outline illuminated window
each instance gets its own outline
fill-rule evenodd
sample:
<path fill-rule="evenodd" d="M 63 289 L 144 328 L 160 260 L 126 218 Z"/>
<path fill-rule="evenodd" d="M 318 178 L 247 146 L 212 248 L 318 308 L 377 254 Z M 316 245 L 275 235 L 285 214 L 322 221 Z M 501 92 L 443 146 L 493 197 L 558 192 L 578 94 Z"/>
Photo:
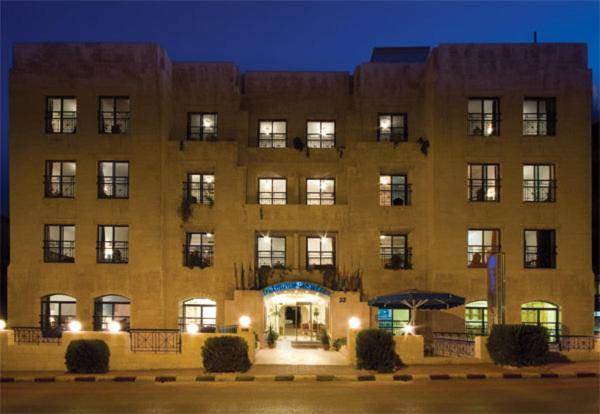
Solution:
<path fill-rule="evenodd" d="M 116 225 L 98 225 L 98 232 L 97 263 L 128 263 L 128 226 Z"/>
<path fill-rule="evenodd" d="M 122 331 L 129 331 L 130 327 L 130 300 L 126 297 L 115 295 L 106 295 L 96 299 L 94 303 L 94 331 L 104 331 L 108 330 L 108 325 L 111 321 L 115 321 L 119 323 Z"/>
<path fill-rule="evenodd" d="M 286 262 L 286 237 L 276 237 L 259 235 L 257 238 L 257 251 L 258 267 L 266 266 L 273 267 L 284 267 Z"/>
<path fill-rule="evenodd" d="M 215 190 L 215 178 L 214 174 L 198 173 L 189 173 L 187 182 L 185 184 L 187 200 L 192 203 L 199 204 L 212 205 L 214 204 Z"/>
<path fill-rule="evenodd" d="M 500 230 L 494 229 L 468 229 L 468 267 L 485 267 L 490 255 L 500 252 Z"/>
<path fill-rule="evenodd" d="M 309 205 L 331 205 L 335 204 L 335 179 L 307 179 L 307 190 L 306 203 Z"/>
<path fill-rule="evenodd" d="M 213 332 L 216 328 L 216 321 L 217 311 L 216 302 L 212 300 L 203 298 L 194 298 L 183 302 L 180 323 L 180 328 L 184 331 L 187 325 L 192 324 L 198 325 L 200 332 Z"/>
<path fill-rule="evenodd" d="M 556 112 L 555 110 L 556 102 L 555 98 L 525 98 L 523 101 L 523 135 L 530 136 L 555 136 Z"/>
<path fill-rule="evenodd" d="M 407 119 L 407 115 L 397 113 L 393 114 L 380 114 L 378 118 L 378 141 L 387 141 L 396 142 L 407 141 L 408 136 Z"/>
<path fill-rule="evenodd" d="M 524 268 L 556 268 L 556 262 L 555 230 L 524 230 Z"/>
<path fill-rule="evenodd" d="M 495 136 L 500 134 L 500 110 L 499 106 L 500 100 L 497 98 L 470 98 L 468 102 L 468 132 L 470 136 Z"/>
<path fill-rule="evenodd" d="M 393 206 L 406 205 L 410 204 L 410 185 L 408 184 L 406 175 L 380 175 L 379 183 L 380 195 L 380 206 Z"/>
<path fill-rule="evenodd" d="M 499 201 L 500 197 L 499 164 L 468 164 L 468 179 L 469 201 Z"/>
<path fill-rule="evenodd" d="M 217 113 L 188 113 L 188 132 L 187 136 L 188 140 L 213 141 L 217 140 Z"/>
<path fill-rule="evenodd" d="M 285 205 L 287 202 L 287 180 L 284 178 L 259 178 L 259 193 L 258 198 L 259 204 L 268 205 Z"/>
<path fill-rule="evenodd" d="M 70 322 L 76 319 L 76 298 L 62 294 L 55 294 L 53 295 L 45 296 L 41 302 L 41 325 L 42 335 L 45 337 L 62 337 L 62 330 L 67 330 Z"/>
<path fill-rule="evenodd" d="M 46 116 L 46 133 L 75 133 L 77 125 L 77 99 L 74 97 L 48 97 L 46 100 L 47 107 Z"/>
<path fill-rule="evenodd" d="M 310 148 L 335 148 L 335 121 L 307 121 L 307 146 Z"/>
<path fill-rule="evenodd" d="M 546 164 L 527 164 L 523 166 L 523 201 L 530 202 L 552 202 L 556 201 L 556 185 L 554 165 Z"/>
<path fill-rule="evenodd" d="M 269 120 L 265 121 L 259 121 L 259 148 L 285 148 L 286 146 L 287 136 L 286 121 L 274 121 Z"/>
<path fill-rule="evenodd" d="M 331 266 L 335 264 L 335 240 L 331 237 L 307 237 L 307 263 L 308 267 L 312 267 Z"/>
<path fill-rule="evenodd" d="M 465 329 L 468 337 L 479 336 L 486 336 L 487 332 L 488 308 L 487 301 L 476 301 L 465 304 Z"/>
<path fill-rule="evenodd" d="M 400 335 L 404 334 L 404 327 L 409 324 L 410 320 L 410 309 L 390 309 L 378 308 L 378 324 L 379 328 L 390 332 L 394 335 Z"/>
<path fill-rule="evenodd" d="M 521 308 L 521 323 L 527 325 L 532 325 L 544 327 L 548 334 L 549 342 L 556 342 L 560 335 L 559 311 L 558 306 L 551 303 L 540 301 L 534 301 L 523 304 Z"/>
<path fill-rule="evenodd" d="M 45 225 L 44 252 L 44 262 L 51 263 L 73 263 L 75 260 L 75 225 L 65 225 L 57 224 L 55 225 Z"/>
<path fill-rule="evenodd" d="M 99 118 L 99 132 L 103 134 L 120 134 L 129 132 L 130 108 L 130 102 L 129 97 L 100 97 Z"/>
<path fill-rule="evenodd" d="M 411 252 L 408 246 L 407 235 L 403 234 L 380 234 L 380 258 L 385 269 L 411 269 Z"/>
<path fill-rule="evenodd" d="M 45 178 L 45 197 L 52 198 L 74 198 L 74 191 L 76 167 L 76 161 L 46 161 Z"/>
<path fill-rule="evenodd" d="M 213 266 L 214 246 L 214 235 L 211 233 L 203 233 L 186 233 L 186 243 L 184 246 L 184 265 L 191 268 L 196 267 L 203 268 Z"/>
<path fill-rule="evenodd" d="M 129 161 L 99 161 L 98 180 L 98 198 L 129 198 Z"/>

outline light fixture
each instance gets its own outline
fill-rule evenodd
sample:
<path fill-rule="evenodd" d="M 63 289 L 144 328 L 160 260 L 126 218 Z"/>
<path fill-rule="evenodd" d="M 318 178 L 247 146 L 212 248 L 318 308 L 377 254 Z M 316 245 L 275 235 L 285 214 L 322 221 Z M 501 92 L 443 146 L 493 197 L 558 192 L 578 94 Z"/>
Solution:
<path fill-rule="evenodd" d="M 118 321 L 112 320 L 108 323 L 108 330 L 113 333 L 116 333 L 120 331 L 121 329 L 121 325 Z"/>
<path fill-rule="evenodd" d="M 380 120 L 380 127 L 383 129 L 388 129 L 391 125 L 391 121 L 388 119 L 383 118 L 381 119 Z"/>
<path fill-rule="evenodd" d="M 379 236 L 380 240 L 385 240 L 387 236 L 383 234 L 382 234 Z"/>
<path fill-rule="evenodd" d="M 209 232 L 207 232 L 206 235 L 206 237 L 211 238 L 213 237 L 213 233 Z"/>
<path fill-rule="evenodd" d="M 361 323 L 359 318 L 357 317 L 351 317 L 348 321 L 349 328 L 355 330 L 360 328 Z"/>
<path fill-rule="evenodd" d="M 199 331 L 199 327 L 198 325 L 194 323 L 191 323 L 186 325 L 186 332 L 192 334 L 198 333 Z"/>
<path fill-rule="evenodd" d="M 269 242 L 270 241 L 270 237 L 267 233 L 267 235 L 263 235 L 262 237 L 265 242 Z"/>
<path fill-rule="evenodd" d="M 384 175 L 380 176 L 380 184 L 383 185 L 389 185 L 391 181 L 391 180 L 390 176 L 389 176 Z"/>
<path fill-rule="evenodd" d="M 413 335 L 415 331 L 415 330 L 414 326 L 409 323 L 410 324 L 405 325 L 403 329 L 405 335 Z"/>
<path fill-rule="evenodd" d="M 74 320 L 70 322 L 69 321 L 68 327 L 69 331 L 76 332 L 77 332 L 81 331 L 82 327 L 82 325 L 79 321 L 75 320 Z"/>
<path fill-rule="evenodd" d="M 247 329 L 250 327 L 251 323 L 251 319 L 250 317 L 246 315 L 242 315 L 239 319 L 239 323 L 241 328 L 243 329 Z"/>
<path fill-rule="evenodd" d="M 0 330 L 4 330 L 6 327 L 6 322 L 4 320 L 0 319 Z"/>

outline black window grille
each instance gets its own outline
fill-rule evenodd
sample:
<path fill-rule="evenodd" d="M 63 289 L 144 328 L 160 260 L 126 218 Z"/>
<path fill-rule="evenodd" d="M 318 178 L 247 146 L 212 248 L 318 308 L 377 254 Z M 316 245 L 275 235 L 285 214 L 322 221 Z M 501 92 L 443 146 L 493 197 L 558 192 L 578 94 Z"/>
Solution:
<path fill-rule="evenodd" d="M 74 97 L 63 97 L 57 96 L 55 97 L 47 97 L 46 102 L 46 132 L 55 134 L 62 133 L 75 133 L 77 126 L 77 99 Z"/>
<path fill-rule="evenodd" d="M 471 136 L 495 136 L 500 135 L 500 102 L 499 98 L 470 98 L 468 101 L 468 134 Z"/>
<path fill-rule="evenodd" d="M 60 294 L 46 296 L 42 299 L 41 304 L 40 325 L 43 337 L 57 338 L 61 337 L 63 331 L 68 330 L 68 326 L 71 321 L 76 320 L 76 299 L 69 296 Z"/>
<path fill-rule="evenodd" d="M 130 307 L 131 307 L 129 299 L 118 295 L 108 295 L 96 299 L 94 303 L 94 331 L 105 331 L 109 329 L 109 324 L 114 321 L 119 323 L 122 331 L 130 331 Z"/>
<path fill-rule="evenodd" d="M 124 134 L 129 132 L 130 112 L 130 101 L 129 97 L 115 96 L 103 96 L 99 98 L 99 133 L 104 134 Z"/>
<path fill-rule="evenodd" d="M 498 164 L 468 164 L 468 197 L 469 201 L 476 201 L 481 202 L 496 201 L 500 201 L 500 189 L 499 166 Z"/>
<path fill-rule="evenodd" d="M 259 204 L 268 205 L 283 205 L 287 204 L 287 179 L 283 178 L 259 178 L 259 189 L 258 200 Z"/>
<path fill-rule="evenodd" d="M 556 268 L 556 262 L 555 230 L 524 230 L 524 268 Z"/>
<path fill-rule="evenodd" d="M 309 205 L 335 205 L 335 179 L 307 179 L 307 190 L 306 203 Z"/>
<path fill-rule="evenodd" d="M 398 142 L 407 141 L 408 137 L 407 114 L 401 113 L 389 113 L 385 114 L 379 114 L 378 119 L 378 141 L 385 141 Z"/>
<path fill-rule="evenodd" d="M 203 268 L 213 266 L 214 246 L 214 235 L 211 233 L 187 233 L 186 238 L 186 242 L 184 246 L 184 265 L 191 268 L 196 267 Z"/>
<path fill-rule="evenodd" d="M 527 164 L 523 166 L 523 201 L 528 202 L 556 202 L 556 189 L 555 170 L 554 165 L 546 164 Z"/>
<path fill-rule="evenodd" d="M 99 161 L 98 178 L 98 198 L 129 198 L 129 162 L 125 161 Z"/>
<path fill-rule="evenodd" d="M 307 146 L 310 148 L 334 148 L 336 140 L 335 127 L 335 121 L 307 121 Z"/>
<path fill-rule="evenodd" d="M 75 225 L 45 225 L 44 252 L 44 262 L 51 263 L 74 263 L 75 259 Z"/>
<path fill-rule="evenodd" d="M 218 137 L 217 132 L 217 113 L 188 113 L 188 125 L 187 138 L 188 140 L 211 141 L 216 141 Z"/>
<path fill-rule="evenodd" d="M 307 245 L 307 266 L 318 268 L 320 267 L 335 266 L 335 239 L 332 237 L 321 236 L 323 237 L 306 237 Z"/>
<path fill-rule="evenodd" d="M 215 178 L 214 174 L 196 173 L 189 173 L 187 177 L 188 179 L 184 184 L 184 190 L 188 201 L 195 204 L 214 205 L 215 189 Z"/>
<path fill-rule="evenodd" d="M 259 121 L 259 136 L 258 138 L 259 148 L 285 148 L 287 141 L 287 122 L 284 120 L 265 120 L 263 121 Z"/>
<path fill-rule="evenodd" d="M 75 198 L 75 185 L 76 161 L 46 161 L 44 183 L 45 181 L 45 197 L 50 198 Z"/>
<path fill-rule="evenodd" d="M 556 102 L 555 98 L 525 98 L 523 101 L 523 135 L 528 136 L 554 136 L 556 132 Z"/>
<path fill-rule="evenodd" d="M 469 267 L 483 267 L 487 266 L 487 261 L 491 255 L 499 253 L 501 248 L 500 241 L 500 230 L 496 229 L 468 229 L 468 250 L 467 254 L 468 264 Z"/>
<path fill-rule="evenodd" d="M 257 237 L 257 258 L 258 268 L 263 266 L 276 267 L 284 267 L 286 263 L 286 238 L 278 236 L 279 237 L 262 235 Z"/>
<path fill-rule="evenodd" d="M 380 175 L 380 206 L 391 206 L 408 205 L 410 204 L 411 186 L 408 184 L 406 175 Z"/>
<path fill-rule="evenodd" d="M 98 225 L 97 263 L 128 263 L 128 226 L 118 225 Z"/>
<path fill-rule="evenodd" d="M 380 259 L 385 269 L 412 269 L 411 256 L 411 250 L 408 246 L 408 239 L 407 235 L 401 234 L 380 234 Z"/>

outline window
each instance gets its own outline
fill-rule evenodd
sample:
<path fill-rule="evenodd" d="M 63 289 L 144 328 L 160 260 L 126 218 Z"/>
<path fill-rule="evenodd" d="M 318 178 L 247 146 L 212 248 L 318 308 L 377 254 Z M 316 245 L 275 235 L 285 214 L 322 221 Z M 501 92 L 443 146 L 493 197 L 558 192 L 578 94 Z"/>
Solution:
<path fill-rule="evenodd" d="M 45 197 L 52 198 L 74 198 L 75 194 L 74 193 L 76 166 L 76 161 L 46 161 L 45 174 Z"/>
<path fill-rule="evenodd" d="M 467 337 L 482 336 L 487 336 L 487 320 L 488 308 L 487 301 L 476 301 L 465 304 L 465 328 Z"/>
<path fill-rule="evenodd" d="M 307 195 L 306 200 L 308 205 L 331 205 L 335 204 L 335 179 L 307 179 Z"/>
<path fill-rule="evenodd" d="M 468 229 L 468 267 L 484 267 L 487 265 L 487 261 L 490 255 L 500 252 L 500 230 L 494 229 Z"/>
<path fill-rule="evenodd" d="M 215 189 L 214 184 L 215 179 L 214 174 L 194 173 L 189 173 L 187 182 L 185 184 L 187 200 L 192 203 L 198 204 L 213 205 L 214 203 L 214 193 Z"/>
<path fill-rule="evenodd" d="M 130 102 L 129 97 L 100 97 L 99 114 L 99 132 L 105 134 L 120 134 L 129 132 L 130 108 Z"/>
<path fill-rule="evenodd" d="M 209 299 L 199 298 L 194 298 L 183 302 L 182 311 L 182 316 L 180 319 L 180 327 L 182 331 L 185 330 L 188 325 L 197 325 L 200 329 L 201 332 L 209 332 L 216 328 L 216 315 L 217 313 L 216 302 Z M 208 328 L 205 330 L 202 328 Z"/>
<path fill-rule="evenodd" d="M 530 136 L 554 136 L 555 134 L 556 115 L 555 110 L 555 98 L 525 98 L 523 101 L 523 135 Z"/>
<path fill-rule="evenodd" d="M 380 234 L 380 258 L 385 269 L 411 269 L 411 253 L 407 241 L 407 235 L 399 234 Z"/>
<path fill-rule="evenodd" d="M 47 97 L 46 130 L 47 133 L 75 133 L 77 125 L 77 99 L 74 97 Z"/>
<path fill-rule="evenodd" d="M 549 342 L 556 343 L 560 335 L 559 312 L 558 306 L 547 302 L 539 301 L 534 301 L 523 304 L 521 308 L 521 324 L 540 326 L 546 328 L 548 334 Z"/>
<path fill-rule="evenodd" d="M 378 141 L 389 141 L 394 142 L 407 141 L 408 136 L 407 121 L 407 114 L 380 114 L 378 118 L 379 122 L 378 127 Z"/>
<path fill-rule="evenodd" d="M 129 194 L 128 190 L 129 184 L 129 162 L 125 161 L 99 161 L 98 182 L 98 198 L 128 198 Z"/>
<path fill-rule="evenodd" d="M 408 184 L 406 175 L 380 175 L 380 206 L 391 206 L 406 205 L 410 204 L 409 193 L 410 195 L 410 185 Z"/>
<path fill-rule="evenodd" d="M 217 113 L 188 113 L 188 134 L 187 136 L 188 140 L 213 141 L 217 140 Z"/>
<path fill-rule="evenodd" d="M 286 121 L 273 121 L 270 120 L 266 121 L 259 121 L 259 148 L 285 148 L 287 139 Z"/>
<path fill-rule="evenodd" d="M 41 302 L 41 325 L 42 335 L 45 337 L 62 337 L 62 331 L 68 329 L 68 325 L 71 321 L 76 319 L 76 298 L 62 294 L 55 294 L 53 295 L 45 296 Z"/>
<path fill-rule="evenodd" d="M 44 254 L 44 262 L 51 263 L 73 263 L 75 260 L 75 225 L 45 225 Z"/>
<path fill-rule="evenodd" d="M 500 134 L 500 109 L 499 104 L 500 100 L 497 98 L 471 98 L 468 102 L 468 132 L 470 136 L 496 136 Z"/>
<path fill-rule="evenodd" d="M 307 263 L 308 267 L 312 267 L 331 266 L 335 264 L 335 240 L 331 237 L 321 236 L 323 237 L 307 237 Z"/>
<path fill-rule="evenodd" d="M 554 165 L 530 164 L 523 165 L 523 201 L 530 202 L 554 202 L 556 199 L 556 185 Z"/>
<path fill-rule="evenodd" d="M 524 230 L 524 268 L 556 268 L 556 262 L 555 230 Z"/>
<path fill-rule="evenodd" d="M 257 249 L 258 267 L 266 266 L 273 267 L 284 267 L 286 263 L 286 237 L 257 236 Z"/>
<path fill-rule="evenodd" d="M 114 321 L 120 323 L 121 330 L 125 331 L 129 331 L 130 327 L 130 300 L 126 297 L 115 295 L 106 295 L 96 299 L 94 305 L 94 331 L 106 331 L 110 322 Z"/>
<path fill-rule="evenodd" d="M 400 335 L 404 334 L 404 327 L 409 324 L 410 320 L 410 309 L 390 309 L 378 308 L 378 322 L 379 328 L 390 332 L 394 335 Z"/>
<path fill-rule="evenodd" d="M 312 148 L 335 148 L 335 121 L 307 121 L 307 147 Z"/>
<path fill-rule="evenodd" d="M 184 247 L 184 265 L 191 268 L 196 267 L 203 268 L 208 267 L 213 265 L 214 245 L 214 235 L 211 233 L 187 233 L 186 238 L 186 243 Z"/>
<path fill-rule="evenodd" d="M 483 202 L 490 201 L 499 201 L 500 195 L 499 164 L 468 164 L 468 193 L 469 201 L 479 201 Z"/>
<path fill-rule="evenodd" d="M 100 225 L 98 228 L 98 236 L 97 259 L 97 263 L 128 263 L 128 226 L 108 225 Z"/>
<path fill-rule="evenodd" d="M 285 205 L 287 202 L 287 180 L 285 179 L 259 178 L 259 191 L 258 200 L 259 204 L 268 205 Z"/>

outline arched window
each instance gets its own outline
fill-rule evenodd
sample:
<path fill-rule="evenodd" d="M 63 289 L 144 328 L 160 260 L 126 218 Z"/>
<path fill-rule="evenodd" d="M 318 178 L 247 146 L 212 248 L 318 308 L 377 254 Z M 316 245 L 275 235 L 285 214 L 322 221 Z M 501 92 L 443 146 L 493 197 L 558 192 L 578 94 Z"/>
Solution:
<path fill-rule="evenodd" d="M 487 335 L 488 317 L 487 301 L 483 300 L 470 302 L 465 305 L 465 329 L 467 336 L 471 337 L 474 336 L 483 336 Z"/>
<path fill-rule="evenodd" d="M 108 324 L 112 321 L 120 322 L 121 330 L 128 331 L 130 328 L 130 300 L 125 297 L 117 295 L 107 295 L 95 299 L 94 308 L 94 330 L 99 331 L 108 330 Z"/>
<path fill-rule="evenodd" d="M 197 324 L 201 330 L 213 330 L 216 326 L 216 302 L 212 300 L 204 298 L 193 298 L 183 302 L 180 323 L 181 330 L 185 330 L 186 326 L 190 324 Z"/>
<path fill-rule="evenodd" d="M 40 323 L 43 336 L 48 337 L 58 337 L 62 336 L 62 331 L 68 329 L 69 322 L 76 319 L 76 298 L 62 294 L 55 294 L 43 297 L 41 303 L 41 314 Z"/>
<path fill-rule="evenodd" d="M 556 342 L 560 334 L 559 311 L 559 307 L 549 302 L 537 301 L 532 301 L 522 305 L 521 310 L 521 323 L 528 325 L 544 326 L 547 330 L 550 342 Z"/>

